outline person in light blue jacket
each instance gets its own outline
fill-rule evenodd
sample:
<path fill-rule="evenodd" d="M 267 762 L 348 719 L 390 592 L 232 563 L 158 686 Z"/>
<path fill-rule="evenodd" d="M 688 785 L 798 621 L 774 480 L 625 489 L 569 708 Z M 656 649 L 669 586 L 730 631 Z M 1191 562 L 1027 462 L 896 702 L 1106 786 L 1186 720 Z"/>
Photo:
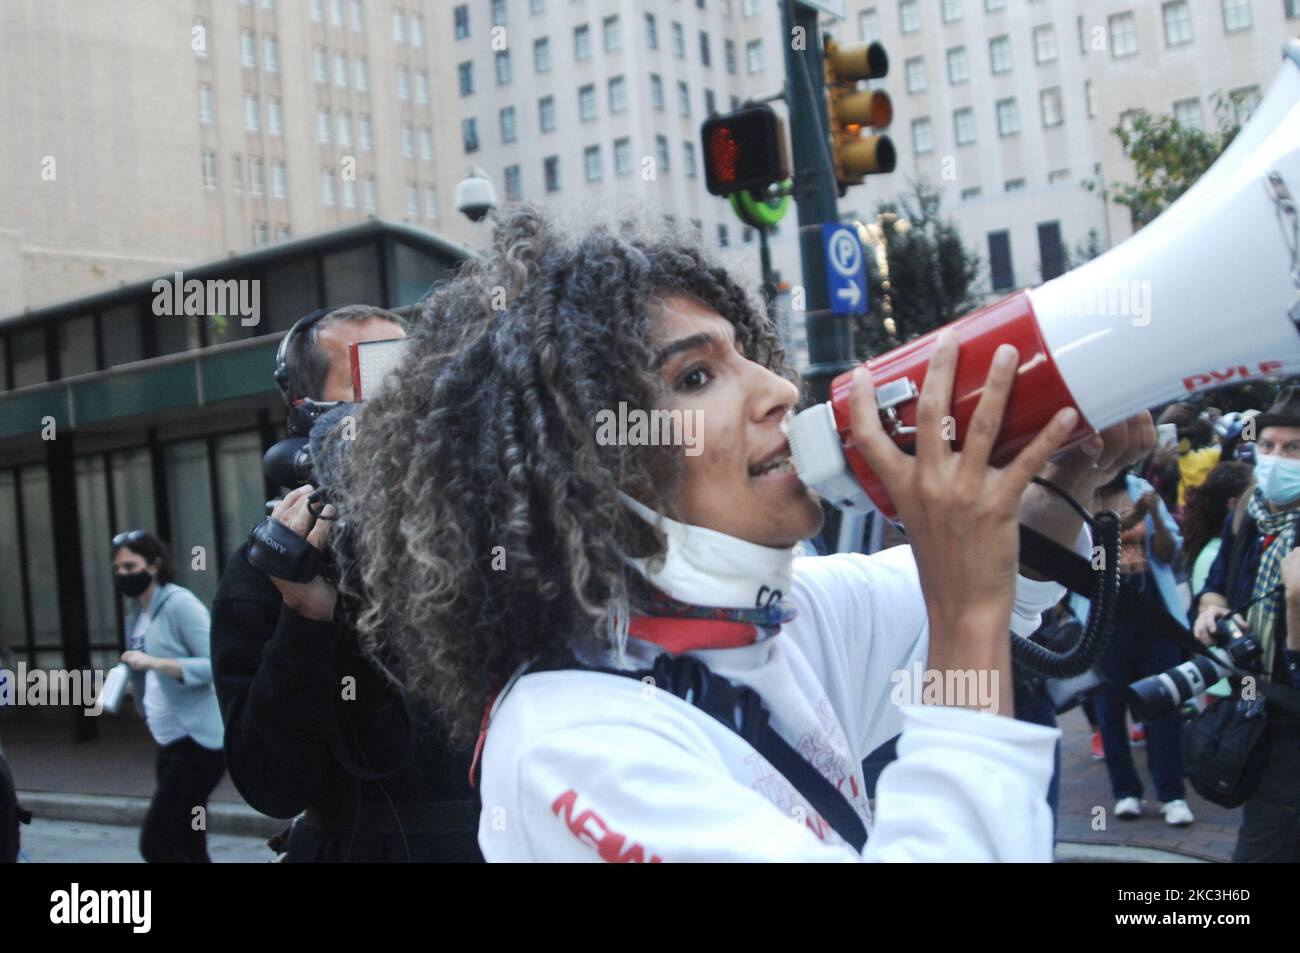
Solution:
<path fill-rule="evenodd" d="M 1107 680 L 1095 698 L 1106 763 L 1115 799 L 1114 816 L 1123 820 L 1141 816 L 1143 787 L 1132 756 L 1126 718 L 1126 691 L 1131 682 L 1164 671 L 1182 661 L 1177 644 L 1134 625 L 1120 610 L 1116 612 L 1110 642 L 1098 666 Z M 1092 504 L 1093 511 L 1114 510 L 1121 518 L 1120 572 L 1178 620 L 1187 617 L 1173 569 L 1183 544 L 1180 528 L 1149 481 L 1124 471 L 1096 491 Z M 1194 819 L 1185 799 L 1180 713 L 1176 710 L 1144 724 L 1150 772 L 1166 823 L 1175 826 L 1189 825 Z M 1076 595 L 1071 606 L 1078 618 L 1087 619 L 1089 601 Z"/>
<path fill-rule="evenodd" d="M 157 786 L 142 828 L 139 851 L 147 862 L 211 862 L 206 847 L 205 824 L 194 823 L 226 769 L 222 749 L 223 727 L 212 679 L 209 641 L 210 613 L 194 593 L 173 583 L 174 573 L 167 547 L 148 531 L 135 530 L 112 538 L 114 577 L 117 590 L 136 604 L 125 619 L 128 649 L 121 658 L 131 669 L 131 691 L 157 745 Z"/>

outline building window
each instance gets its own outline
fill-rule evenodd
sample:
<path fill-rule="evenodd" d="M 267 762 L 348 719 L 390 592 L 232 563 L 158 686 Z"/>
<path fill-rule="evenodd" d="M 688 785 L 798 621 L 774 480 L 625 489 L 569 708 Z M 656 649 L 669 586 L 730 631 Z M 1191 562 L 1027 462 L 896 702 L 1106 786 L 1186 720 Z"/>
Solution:
<path fill-rule="evenodd" d="M 931 121 L 927 116 L 912 121 L 911 125 L 913 146 L 914 153 L 918 155 L 928 154 L 934 149 Z"/>
<path fill-rule="evenodd" d="M 589 26 L 584 24 L 574 28 L 574 56 L 575 60 L 580 61 L 590 59 L 591 55 L 590 36 Z"/>
<path fill-rule="evenodd" d="M 664 96 L 662 79 L 660 75 L 651 73 L 650 78 L 650 88 L 652 105 L 655 110 L 662 111 L 665 109 Z"/>
<path fill-rule="evenodd" d="M 969 81 L 969 67 L 967 54 L 965 46 L 960 46 L 949 49 L 946 54 L 949 82 L 953 85 L 961 84 Z"/>
<path fill-rule="evenodd" d="M 318 142 L 321 144 L 330 144 L 332 141 L 332 129 L 330 113 L 327 109 L 321 108 L 318 111 Z"/>
<path fill-rule="evenodd" d="M 1003 10 L 1005 7 L 1006 0 L 985 0 L 984 4 L 985 8 L 985 11 L 991 13 Z"/>
<path fill-rule="evenodd" d="M 522 201 L 522 193 L 520 166 L 516 163 L 505 167 L 504 176 L 506 197 L 508 201 Z"/>
<path fill-rule="evenodd" d="M 544 159 L 544 178 L 545 188 L 548 193 L 556 192 L 560 189 L 559 168 L 559 156 L 551 156 Z"/>
<path fill-rule="evenodd" d="M 422 161 L 431 161 L 433 158 L 433 144 L 432 135 L 430 127 L 425 126 L 420 129 L 419 138 L 419 156 Z"/>
<path fill-rule="evenodd" d="M 704 31 L 699 31 L 700 52 L 701 64 L 706 67 L 711 66 L 711 55 L 708 34 Z"/>
<path fill-rule="evenodd" d="M 495 57 L 496 79 L 498 85 L 508 85 L 512 80 L 512 63 L 509 50 L 496 51 Z"/>
<path fill-rule="evenodd" d="M 1045 282 L 1062 274 L 1065 270 L 1065 257 L 1064 248 L 1061 238 L 1060 225 L 1058 221 L 1038 223 L 1037 227 L 1042 278 Z"/>
<path fill-rule="evenodd" d="M 507 13 L 506 0 L 492 0 L 491 14 L 492 18 L 492 22 L 494 26 L 506 26 L 507 22 Z"/>
<path fill-rule="evenodd" d="M 429 89 L 427 71 L 421 70 L 416 73 L 416 98 L 417 102 L 423 104 L 429 102 Z"/>
<path fill-rule="evenodd" d="M 478 133 L 477 128 L 477 121 L 475 117 L 470 117 L 462 120 L 462 132 L 463 148 L 465 153 L 472 153 L 477 151 L 479 147 Z"/>
<path fill-rule="evenodd" d="M 880 21 L 879 14 L 876 8 L 872 8 L 858 12 L 858 19 L 860 39 L 869 43 L 880 39 Z"/>
<path fill-rule="evenodd" d="M 1284 13 L 1287 18 L 1300 18 L 1300 0 L 1285 0 L 1284 5 Z"/>
<path fill-rule="evenodd" d="M 632 160 L 631 143 L 629 137 L 623 137 L 614 141 L 613 147 L 615 172 L 616 176 L 624 176 L 632 173 Z"/>
<path fill-rule="evenodd" d="M 598 146 L 591 146 L 584 149 L 584 160 L 585 178 L 587 182 L 594 182 L 599 181 L 602 177 L 601 160 L 600 151 Z"/>
<path fill-rule="evenodd" d="M 454 8 L 454 35 L 456 40 L 460 40 L 468 38 L 470 34 L 469 17 L 468 5 L 463 4 Z"/>
<path fill-rule="evenodd" d="M 943 22 L 948 23 L 958 21 L 962 16 L 962 0 L 941 0 L 941 11 Z"/>
<path fill-rule="evenodd" d="M 687 83 L 683 81 L 678 81 L 679 114 L 684 117 L 690 118 L 690 101 L 689 88 Z"/>
<path fill-rule="evenodd" d="M 413 127 L 408 123 L 402 123 L 400 129 L 400 138 L 402 155 L 407 158 L 415 158 L 414 134 Z"/>
<path fill-rule="evenodd" d="M 252 229 L 252 246 L 259 247 L 267 243 L 268 232 L 266 223 L 262 222 L 254 222 Z"/>
<path fill-rule="evenodd" d="M 924 67 L 924 58 L 919 56 L 907 59 L 904 66 L 906 89 L 909 94 L 917 93 L 925 90 L 927 85 Z"/>
<path fill-rule="evenodd" d="M 258 132 L 260 127 L 259 104 L 256 95 L 246 94 L 244 99 L 245 113 L 246 131 L 251 132 Z"/>
<path fill-rule="evenodd" d="M 400 8 L 394 7 L 392 11 L 392 34 L 394 42 L 400 44 L 405 42 L 405 21 L 403 12 Z"/>
<path fill-rule="evenodd" d="M 579 88 L 579 113 L 580 121 L 593 121 L 596 117 L 596 98 L 594 85 L 588 84 Z"/>
<path fill-rule="evenodd" d="M 905 34 L 917 31 L 920 27 L 920 13 L 918 0 L 900 0 L 899 8 L 901 32 Z"/>
<path fill-rule="evenodd" d="M 310 15 L 312 20 L 320 23 L 323 19 L 323 5 L 322 0 L 311 0 L 310 5 Z"/>
<path fill-rule="evenodd" d="M 1059 184 L 1068 181 L 1069 177 L 1069 168 L 1049 171 L 1047 182 L 1050 184 Z"/>
<path fill-rule="evenodd" d="M 1187 0 L 1175 0 L 1163 4 L 1162 11 L 1166 44 L 1170 47 L 1180 46 L 1192 42 L 1193 38 L 1190 9 Z"/>
<path fill-rule="evenodd" d="M 989 45 L 990 55 L 990 69 L 993 74 L 998 74 L 1009 72 L 1012 68 L 1012 59 L 1010 41 L 1007 35 L 991 38 Z"/>
<path fill-rule="evenodd" d="M 667 172 L 669 169 L 669 158 L 668 141 L 666 137 L 662 135 L 656 135 L 656 159 L 658 167 L 661 171 Z"/>
<path fill-rule="evenodd" d="M 683 25 L 679 22 L 673 21 L 671 25 L 673 46 L 674 54 L 679 58 L 685 58 L 685 42 Z"/>
<path fill-rule="evenodd" d="M 517 137 L 517 122 L 515 106 L 508 106 L 499 111 L 501 136 L 503 144 L 513 143 Z"/>
<path fill-rule="evenodd" d="M 974 143 L 976 138 L 974 114 L 973 109 L 967 107 L 954 111 L 954 124 L 955 138 L 957 145 L 966 145 Z"/>
<path fill-rule="evenodd" d="M 434 220 L 437 216 L 437 209 L 436 188 L 427 185 L 424 189 L 424 196 L 425 218 L 429 220 Z"/>
<path fill-rule="evenodd" d="M 548 37 L 543 37 L 534 41 L 534 59 L 535 71 L 541 73 L 546 72 L 550 70 L 550 50 Z"/>
<path fill-rule="evenodd" d="M 268 133 L 273 136 L 281 136 L 283 131 L 283 122 L 280 102 L 278 98 L 268 98 L 267 105 L 268 112 L 267 117 Z"/>
<path fill-rule="evenodd" d="M 1026 186 L 1026 180 L 1023 178 L 1016 178 L 1004 181 L 1004 191 L 1010 193 L 1024 190 Z"/>
<path fill-rule="evenodd" d="M 716 103 L 714 91 L 706 88 L 704 92 L 705 112 L 706 116 L 710 116 L 716 113 Z"/>
<path fill-rule="evenodd" d="M 352 144 L 352 135 L 351 114 L 345 111 L 341 111 L 337 118 L 337 139 L 340 146 L 346 148 L 351 148 Z"/>
<path fill-rule="evenodd" d="M 963 202 L 972 200 L 979 197 L 982 193 L 981 187 L 971 187 L 962 189 L 960 194 L 960 198 Z"/>
<path fill-rule="evenodd" d="M 694 144 L 689 141 L 684 141 L 683 145 L 684 167 L 686 176 L 690 178 L 695 178 L 697 174 Z"/>
<path fill-rule="evenodd" d="M 368 175 L 363 182 L 363 201 L 364 207 L 368 212 L 372 212 L 376 211 L 377 205 L 377 194 L 376 181 L 373 175 Z"/>
<path fill-rule="evenodd" d="M 1229 97 L 1232 103 L 1237 123 L 1244 126 L 1250 119 L 1260 102 L 1260 91 L 1258 85 L 1234 90 L 1230 92 Z"/>
<path fill-rule="evenodd" d="M 724 40 L 724 55 L 726 70 L 729 75 L 735 75 L 738 69 L 737 65 L 736 46 L 734 40 L 728 38 Z"/>
<path fill-rule="evenodd" d="M 360 57 L 354 61 L 355 87 L 359 92 L 364 92 L 368 91 L 368 63 L 365 57 Z"/>
<path fill-rule="evenodd" d="M 241 33 L 241 59 L 243 68 L 256 68 L 256 45 L 254 32 L 250 30 L 243 30 Z"/>
<path fill-rule="evenodd" d="M 336 184 L 333 170 L 326 169 L 322 171 L 321 183 L 322 189 L 322 201 L 325 206 L 334 206 L 336 203 Z"/>
<path fill-rule="evenodd" d="M 201 164 L 204 187 L 208 190 L 216 190 L 218 183 L 218 176 L 216 154 L 211 150 L 204 150 L 202 153 L 202 159 Z"/>
<path fill-rule="evenodd" d="M 1237 32 L 1250 29 L 1252 24 L 1250 0 L 1222 0 L 1223 18 L 1225 33 Z"/>
<path fill-rule="evenodd" d="M 621 49 L 622 43 L 622 37 L 620 20 L 618 15 L 605 17 L 603 21 L 604 50 L 612 52 Z"/>
<path fill-rule="evenodd" d="M 420 14 L 416 13 L 411 15 L 410 28 L 411 45 L 416 48 L 423 48 L 425 44 L 425 39 L 423 19 Z"/>
<path fill-rule="evenodd" d="M 342 0 L 331 0 L 330 5 L 330 15 L 331 25 L 338 27 L 343 26 L 343 21 Z"/>
<path fill-rule="evenodd" d="M 211 88 L 207 83 L 200 84 L 198 93 L 199 105 L 199 120 L 201 124 L 211 124 L 213 120 L 212 105 L 212 97 Z"/>
<path fill-rule="evenodd" d="M 763 61 L 762 39 L 756 39 L 746 43 L 747 73 L 754 74 L 762 71 L 764 67 Z"/>
<path fill-rule="evenodd" d="M 343 194 L 343 204 L 345 208 L 354 209 L 357 205 L 357 199 L 356 182 L 354 178 L 348 177 L 342 178 Z"/>
<path fill-rule="evenodd" d="M 1033 40 L 1035 52 L 1036 63 L 1044 63 L 1053 61 L 1058 58 L 1058 51 L 1055 30 L 1051 23 L 1034 28 L 1033 33 Z"/>
<path fill-rule="evenodd" d="M 756 16 L 758 11 L 758 0 L 742 0 L 742 16 L 747 19 Z"/>
<path fill-rule="evenodd" d="M 1203 130 L 1203 118 L 1201 104 L 1199 98 L 1192 98 L 1178 101 L 1173 104 L 1174 119 L 1185 128 L 1199 131 Z"/>
<path fill-rule="evenodd" d="M 1058 86 L 1040 91 L 1040 97 L 1043 127 L 1048 128 L 1061 125 L 1063 120 L 1061 94 Z"/>
<path fill-rule="evenodd" d="M 1112 58 L 1118 58 L 1138 53 L 1137 31 L 1135 17 L 1132 12 L 1127 12 L 1110 16 L 1108 20 Z"/>
<path fill-rule="evenodd" d="M 360 126 L 359 144 L 363 151 L 371 151 L 373 148 L 373 129 L 371 118 L 367 115 L 361 117 Z"/>
<path fill-rule="evenodd" d="M 290 234 L 289 226 L 284 224 L 276 224 L 274 231 L 274 241 L 278 242 L 289 239 Z"/>
<path fill-rule="evenodd" d="M 997 123 L 1000 136 L 1009 136 L 1017 134 L 1020 130 L 1018 111 L 1015 98 L 1005 98 L 997 101 L 996 106 Z"/>
<path fill-rule="evenodd" d="M 326 52 L 323 47 L 315 47 L 313 50 L 313 66 L 314 78 L 317 83 L 328 83 L 328 65 Z"/>
<path fill-rule="evenodd" d="M 728 247 L 729 243 L 729 239 L 728 228 L 726 224 L 721 223 L 717 224 L 718 243 L 720 247 Z"/>
<path fill-rule="evenodd" d="M 473 83 L 473 61 L 466 61 L 458 64 L 458 76 L 459 96 L 465 97 L 473 94 L 474 90 Z"/>
<path fill-rule="evenodd" d="M 989 266 L 992 289 L 996 291 L 1014 288 L 1014 280 L 1011 257 L 1009 231 L 988 232 Z"/>
<path fill-rule="evenodd" d="M 364 31 L 363 0 L 350 0 L 350 23 L 352 31 L 359 33 Z"/>
<path fill-rule="evenodd" d="M 272 170 L 272 194 L 275 199 L 284 200 L 287 196 L 287 171 L 285 163 L 277 160 L 273 165 Z"/>
<path fill-rule="evenodd" d="M 542 132 L 554 131 L 556 127 L 556 118 L 554 100 L 554 96 L 546 96 L 539 99 L 539 124 Z"/>
<path fill-rule="evenodd" d="M 418 217 L 419 213 L 419 198 L 418 187 L 416 183 L 407 183 L 404 191 L 405 197 L 405 213 L 408 218 Z"/>
<path fill-rule="evenodd" d="M 336 87 L 346 88 L 348 81 L 348 68 L 346 56 L 341 53 L 335 53 L 333 62 L 334 68 L 334 82 Z"/>
<path fill-rule="evenodd" d="M 651 13 L 645 13 L 645 32 L 647 48 L 653 50 L 658 49 L 657 28 L 655 16 Z"/>
<path fill-rule="evenodd" d="M 269 72 L 279 72 L 278 39 L 274 36 L 268 35 L 264 37 L 264 63 L 265 69 Z"/>
<path fill-rule="evenodd" d="M 609 109 L 612 114 L 618 114 L 627 110 L 626 82 L 624 76 L 617 76 L 611 78 L 608 82 Z"/>

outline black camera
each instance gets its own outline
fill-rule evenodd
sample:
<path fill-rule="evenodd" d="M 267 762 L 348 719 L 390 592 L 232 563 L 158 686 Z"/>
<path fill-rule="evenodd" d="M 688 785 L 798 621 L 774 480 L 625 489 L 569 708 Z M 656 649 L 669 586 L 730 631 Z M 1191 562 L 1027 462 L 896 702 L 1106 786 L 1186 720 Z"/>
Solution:
<path fill-rule="evenodd" d="M 1222 678 L 1232 675 L 1234 670 L 1257 671 L 1260 654 L 1259 646 L 1250 636 L 1245 635 L 1229 615 L 1221 618 L 1216 627 L 1216 645 L 1209 650 L 1217 659 L 1206 656 L 1200 656 L 1165 671 L 1134 682 L 1128 689 L 1129 708 L 1135 719 L 1144 722 L 1160 717 L 1177 708 L 1203 692 Z"/>

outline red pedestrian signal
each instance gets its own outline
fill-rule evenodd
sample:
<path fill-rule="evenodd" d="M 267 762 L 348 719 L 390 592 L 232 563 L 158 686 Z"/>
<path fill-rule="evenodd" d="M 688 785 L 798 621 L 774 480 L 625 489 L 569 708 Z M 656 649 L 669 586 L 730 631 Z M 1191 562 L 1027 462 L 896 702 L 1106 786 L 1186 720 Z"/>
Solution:
<path fill-rule="evenodd" d="M 746 190 L 760 190 L 790 177 L 784 125 L 772 108 L 765 104 L 757 104 L 729 113 L 711 117 L 702 124 L 702 139 L 706 184 L 709 194 L 723 196 Z"/>

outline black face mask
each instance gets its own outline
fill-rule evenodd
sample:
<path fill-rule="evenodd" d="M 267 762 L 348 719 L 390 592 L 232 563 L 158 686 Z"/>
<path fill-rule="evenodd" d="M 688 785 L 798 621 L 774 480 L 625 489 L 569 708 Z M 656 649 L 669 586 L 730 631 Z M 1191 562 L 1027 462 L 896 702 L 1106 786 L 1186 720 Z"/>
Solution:
<path fill-rule="evenodd" d="M 135 597 L 140 595 L 148 588 L 152 581 L 152 576 L 146 569 L 134 573 L 124 574 L 116 574 L 114 579 L 116 587 L 124 596 Z"/>

